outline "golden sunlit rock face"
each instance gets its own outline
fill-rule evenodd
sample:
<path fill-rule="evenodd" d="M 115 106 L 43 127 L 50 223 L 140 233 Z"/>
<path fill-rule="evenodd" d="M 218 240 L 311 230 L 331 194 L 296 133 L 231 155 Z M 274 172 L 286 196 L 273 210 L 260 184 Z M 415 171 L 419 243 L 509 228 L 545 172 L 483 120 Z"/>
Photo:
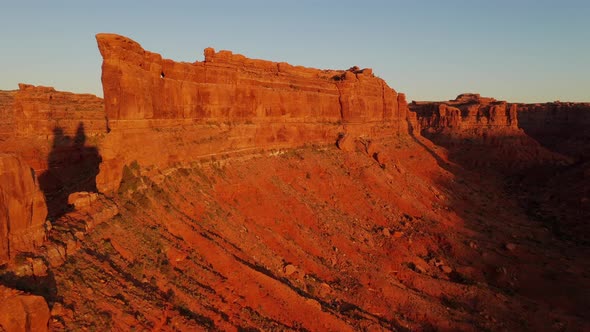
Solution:
<path fill-rule="evenodd" d="M 104 98 L 58 91 L 53 88 L 21 84 L 18 90 L 0 92 L 0 331 L 127 330 L 179 331 L 198 330 L 278 331 L 589 330 L 587 306 L 590 266 L 588 244 L 589 197 L 588 130 L 590 103 L 517 104 L 469 93 L 448 101 L 410 103 L 369 69 L 321 70 L 250 58 L 227 51 L 204 50 L 204 62 L 178 63 L 143 49 L 136 41 L 113 33 L 96 35 L 101 56 Z"/>
<path fill-rule="evenodd" d="M 44 239 L 45 235 L 44 225 L 47 214 L 47 208 L 43 194 L 39 188 L 36 177 L 31 171 L 29 166 L 19 157 L 7 154 L 0 154 L 0 181 L 1 185 L 0 194 L 0 264 L 6 263 L 20 251 L 26 251 L 40 246 Z"/>
<path fill-rule="evenodd" d="M 212 48 L 205 49 L 205 62 L 180 63 L 164 59 L 160 55 L 145 50 L 137 43 L 125 37 L 111 34 L 100 34 L 96 36 L 103 59 L 102 76 L 106 112 L 112 134 L 104 141 L 105 156 L 97 182 L 101 191 L 108 192 L 116 189 L 121 178 L 122 167 L 136 159 L 140 164 L 167 167 L 176 163 L 190 162 L 202 156 L 237 153 L 247 151 L 300 147 L 306 144 L 332 144 L 342 135 L 377 137 L 408 134 L 408 111 L 403 94 L 399 94 L 380 79 L 374 76 L 371 69 L 322 70 L 247 58 L 229 51 L 215 52 Z M 145 136 L 152 138 L 146 142 Z"/>

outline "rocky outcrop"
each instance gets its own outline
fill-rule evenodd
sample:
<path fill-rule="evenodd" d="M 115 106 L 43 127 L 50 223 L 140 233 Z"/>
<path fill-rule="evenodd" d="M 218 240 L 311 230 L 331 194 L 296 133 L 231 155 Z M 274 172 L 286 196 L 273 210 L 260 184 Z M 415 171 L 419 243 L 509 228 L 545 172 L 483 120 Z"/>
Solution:
<path fill-rule="evenodd" d="M 179 163 L 191 162 L 203 157 L 279 148 L 295 147 L 307 144 L 333 144 L 342 132 L 355 136 L 367 135 L 373 137 L 407 134 L 408 124 L 404 96 L 389 88 L 384 81 L 374 76 L 371 70 L 354 67 L 347 70 L 320 70 L 261 60 L 255 60 L 227 51 L 216 52 L 211 48 L 205 49 L 205 61 L 192 63 L 177 63 L 145 50 L 137 43 L 125 37 L 112 34 L 98 34 L 98 46 L 103 57 L 102 76 L 106 111 L 111 132 L 102 144 L 103 161 L 97 183 L 100 190 L 107 192 L 117 188 L 122 176 L 123 167 L 135 160 L 142 165 L 163 168 Z"/>
<path fill-rule="evenodd" d="M 14 107 L 13 107 L 15 91 L 0 91 L 0 142 L 9 138 L 13 136 L 15 127 L 14 120 Z"/>
<path fill-rule="evenodd" d="M 590 124 L 590 103 L 582 103 L 552 102 L 551 103 L 533 104 L 518 104 L 518 119 L 519 127 L 523 129 L 528 135 L 539 141 L 542 145 L 551 150 L 579 160 L 588 160 L 590 157 Z"/>
<path fill-rule="evenodd" d="M 557 236 L 586 245 L 590 242 L 590 227 L 588 223 L 590 216 L 590 131 L 590 103 L 551 102 L 539 104 L 518 104 L 518 111 L 519 127 L 530 137 L 536 140 L 546 149 L 569 157 L 574 162 L 564 167 L 545 170 L 537 174 L 533 173 L 523 178 L 524 187 L 530 193 L 527 205 L 531 214 L 538 218 L 548 225 Z"/>
<path fill-rule="evenodd" d="M 491 134 L 497 133 L 514 132 L 518 131 L 517 110 L 516 105 L 512 105 L 502 101 L 498 101 L 492 98 L 481 97 L 479 94 L 473 94 L 461 94 L 456 99 L 445 102 L 413 102 L 410 106 L 411 110 L 417 113 L 421 128 L 428 133 L 441 133 L 445 132 L 453 136 L 462 137 L 483 138 L 483 132 Z"/>
<path fill-rule="evenodd" d="M 41 244 L 45 236 L 44 226 L 47 210 L 43 194 L 39 189 L 35 175 L 23 160 L 13 155 L 5 154 L 0 154 L 0 264 L 6 263 L 19 252 L 28 252 Z"/>
<path fill-rule="evenodd" d="M 0 151 L 5 152 L 17 153 L 39 174 L 49 168 L 48 158 L 53 146 L 57 142 L 63 145 L 66 136 L 84 135 L 84 140 L 97 141 L 99 136 L 107 133 L 107 123 L 102 99 L 90 94 L 80 94 L 58 91 L 51 87 L 36 86 L 25 84 L 19 84 L 19 90 L 13 91 L 0 91 Z"/>
<path fill-rule="evenodd" d="M 95 178 L 98 171 L 100 157 L 96 145 L 108 131 L 103 100 L 93 95 L 57 91 L 53 88 L 23 84 L 19 84 L 19 90 L 0 93 L 0 114 L 5 121 L 0 123 L 0 151 L 16 154 L 34 169 L 49 207 L 49 216 L 54 217 L 66 209 L 68 194 L 79 191 L 96 191 Z"/>
<path fill-rule="evenodd" d="M 510 170 L 529 166 L 534 163 L 547 161 L 556 162 L 566 162 L 564 157 L 553 153 L 545 149 L 536 141 L 525 134 L 518 124 L 518 105 L 496 100 L 492 98 L 482 97 L 478 94 L 469 93 L 459 95 L 455 100 L 436 102 L 421 102 L 413 101 L 410 105 L 410 109 L 416 112 L 421 133 L 432 141 L 449 149 L 459 162 L 473 166 L 492 166 L 497 169 Z"/>
<path fill-rule="evenodd" d="M 0 331 L 21 332 L 38 332 L 47 331 L 50 314 L 48 306 L 45 300 L 40 296 L 29 295 L 19 291 L 0 286 L 0 313 Z"/>
<path fill-rule="evenodd" d="M 224 122 L 270 122 L 278 120 L 296 122 L 305 120 L 319 122 L 358 122 L 381 121 L 400 118 L 400 113 L 397 104 L 397 93 L 382 80 L 375 77 L 370 69 L 351 68 L 347 71 L 321 70 L 262 60 L 255 60 L 227 51 L 215 52 L 211 47 L 205 50 L 205 62 L 180 63 L 164 59 L 160 55 L 146 51 L 137 43 L 125 37 L 109 34 L 98 34 L 97 38 L 100 51 L 104 59 L 102 76 L 107 116 L 116 128 L 120 128 L 120 120 L 184 119 Z"/>
<path fill-rule="evenodd" d="M 20 137 L 43 136 L 52 136 L 55 128 L 60 128 L 66 133 L 75 133 L 80 124 L 83 123 L 86 135 L 91 136 L 106 133 L 106 121 L 102 99 L 90 94 L 79 94 L 57 91 L 51 87 L 36 86 L 25 84 L 19 84 L 19 89 L 14 96 L 15 126 L 15 134 Z"/>

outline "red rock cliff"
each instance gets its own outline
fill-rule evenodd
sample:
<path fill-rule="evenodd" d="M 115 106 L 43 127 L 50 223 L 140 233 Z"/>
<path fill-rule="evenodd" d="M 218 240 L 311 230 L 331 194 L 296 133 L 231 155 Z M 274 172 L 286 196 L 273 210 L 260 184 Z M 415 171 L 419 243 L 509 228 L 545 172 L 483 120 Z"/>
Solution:
<path fill-rule="evenodd" d="M 13 107 L 15 91 L 0 91 L 0 141 L 5 140 L 9 138 L 14 135 L 15 126 L 14 121 L 14 107 Z"/>
<path fill-rule="evenodd" d="M 443 102 L 413 102 L 410 106 L 411 110 L 416 112 L 418 116 L 421 128 L 429 132 L 447 132 L 453 135 L 460 136 L 469 136 L 480 137 L 484 131 L 493 134 L 518 131 L 517 112 L 517 107 L 502 101 L 497 101 L 492 98 L 481 97 L 479 94 L 461 94 L 454 100 Z"/>
<path fill-rule="evenodd" d="M 90 94 L 80 94 L 58 91 L 51 87 L 36 86 L 25 84 L 19 84 L 19 90 L 13 91 L 0 91 L 0 151 L 15 153 L 24 158 L 25 162 L 35 169 L 38 174 L 48 170 L 48 158 L 58 132 L 65 136 L 74 137 L 82 126 L 85 135 L 89 140 L 98 141 L 97 136 L 106 134 L 107 126 L 103 103 L 102 99 Z"/>
<path fill-rule="evenodd" d="M 255 60 L 227 51 L 216 52 L 211 48 L 205 49 L 205 62 L 177 63 L 145 50 L 137 43 L 125 37 L 112 34 L 98 34 L 97 39 L 99 48 L 104 60 L 102 78 L 106 111 L 111 131 L 101 148 L 104 159 L 97 182 L 102 191 L 109 191 L 117 188 L 121 178 L 123 166 L 135 160 L 144 165 L 155 165 L 161 168 L 180 162 L 189 162 L 203 156 L 254 150 L 301 146 L 310 143 L 324 144 L 335 142 L 339 133 L 349 133 L 355 136 L 365 135 L 373 137 L 407 134 L 407 109 L 403 95 L 388 87 L 384 81 L 374 76 L 370 69 L 320 70 L 261 60 Z"/>
<path fill-rule="evenodd" d="M 47 331 L 50 314 L 49 308 L 44 298 L 40 296 L 29 295 L 19 291 L 0 286 L 0 313 L 0 331 L 21 332 L 19 331 L 27 332 L 31 331 L 40 332 Z"/>
<path fill-rule="evenodd" d="M 58 91 L 51 87 L 36 86 L 25 84 L 19 84 L 19 88 L 14 97 L 15 127 L 15 135 L 22 137 L 31 137 L 36 136 L 51 137 L 56 127 L 60 128 L 66 133 L 75 133 L 80 124 L 83 123 L 87 137 L 106 133 L 106 118 L 102 99 L 90 94 L 80 94 Z"/>
<path fill-rule="evenodd" d="M 96 147 L 107 132 L 107 123 L 102 99 L 90 94 L 79 94 L 57 91 L 53 88 L 23 84 L 19 84 L 19 90 L 0 92 L 0 151 L 16 154 L 34 170 L 49 207 L 49 216 L 53 217 L 63 212 L 67 205 L 67 198 L 70 193 L 78 191 L 96 191 L 94 179 L 98 172 L 99 154 Z"/>
<path fill-rule="evenodd" d="M 417 114 L 420 129 L 422 134 L 436 143 L 448 148 L 456 161 L 472 166 L 493 166 L 497 169 L 508 171 L 544 161 L 565 161 L 563 156 L 557 155 L 545 149 L 536 141 L 525 134 L 518 124 L 518 111 L 519 105 L 496 100 L 492 98 L 482 97 L 478 94 L 460 94 L 455 100 L 436 102 L 412 102 L 409 107 Z"/>
<path fill-rule="evenodd" d="M 5 154 L 0 154 L 0 265 L 9 261 L 19 252 L 27 252 L 40 245 L 45 237 L 44 226 L 47 210 L 43 194 L 39 189 L 35 175 L 23 160 L 13 155 Z"/>
<path fill-rule="evenodd" d="M 104 58 L 102 79 L 107 113 L 110 120 L 183 119 L 241 122 L 253 121 L 270 122 L 280 120 L 326 122 L 338 121 L 353 122 L 381 121 L 401 118 L 397 100 L 398 94 L 382 80 L 375 77 L 370 69 L 361 70 L 355 67 L 347 71 L 320 70 L 261 60 L 255 60 L 227 51 L 216 52 L 211 48 L 205 49 L 205 62 L 181 63 L 163 59 L 160 55 L 143 50 L 139 44 L 125 37 L 109 34 L 98 34 L 97 38 L 100 51 Z"/>

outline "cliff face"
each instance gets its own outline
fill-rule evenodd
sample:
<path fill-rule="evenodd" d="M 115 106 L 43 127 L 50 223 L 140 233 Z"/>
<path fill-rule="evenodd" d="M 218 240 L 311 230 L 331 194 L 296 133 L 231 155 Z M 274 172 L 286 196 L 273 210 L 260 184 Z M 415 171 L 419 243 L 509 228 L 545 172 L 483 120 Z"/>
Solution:
<path fill-rule="evenodd" d="M 40 251 L 55 247 L 47 246 L 46 237 L 46 217 L 54 218 L 66 210 L 68 194 L 83 190 L 92 191 L 92 183 L 98 171 L 99 157 L 96 150 L 88 145 L 96 144 L 107 131 L 102 99 L 92 95 L 57 91 L 53 88 L 20 84 L 17 91 L 0 91 L 0 267 L 11 266 L 12 272 L 2 271 L 1 280 L 3 285 L 27 290 L 47 297 L 52 288 L 52 276 L 48 275 L 45 260 L 38 257 Z M 0 331 L 46 331 L 49 318 L 49 308 L 43 297 L 30 295 L 0 286 Z M 16 257 L 20 252 L 27 256 L 26 261 L 22 262 Z"/>
<path fill-rule="evenodd" d="M 542 217 L 558 235 L 580 243 L 590 244 L 590 226 L 587 222 L 590 218 L 590 103 L 551 102 L 540 104 L 520 104 L 518 114 L 519 126 L 529 136 L 536 140 L 546 149 L 566 156 L 572 160 L 573 164 L 543 172 L 539 175 L 533 174 L 523 178 L 530 186 L 529 190 L 534 198 L 530 205 L 534 213 Z"/>
<path fill-rule="evenodd" d="M 290 122 L 342 122 L 353 123 L 405 119 L 405 110 L 400 111 L 398 107 L 398 94 L 382 80 L 375 77 L 370 69 L 361 70 L 355 67 L 348 70 L 321 70 L 261 60 L 255 60 L 227 51 L 216 52 L 211 48 L 205 49 L 205 62 L 180 63 L 164 59 L 160 55 L 145 50 L 137 43 L 125 37 L 111 34 L 98 34 L 97 39 L 99 48 L 104 60 L 102 77 L 106 106 L 106 113 L 114 128 L 119 128 L 117 120 L 182 119 L 236 123 L 285 121 Z"/>
<path fill-rule="evenodd" d="M 414 102 L 410 105 L 411 109 L 417 113 L 419 119 L 420 127 L 428 133 L 446 134 L 453 137 L 465 137 L 486 139 L 483 134 L 504 134 L 508 132 L 518 132 L 518 127 L 516 105 L 510 105 L 503 101 L 498 101 L 492 98 L 488 98 L 482 97 L 478 94 L 461 94 L 454 100 L 443 102 Z"/>
<path fill-rule="evenodd" d="M 506 182 L 508 186 L 518 192 L 519 201 L 533 217 L 545 223 L 559 236 L 581 243 L 588 243 L 588 219 L 590 215 L 588 200 L 590 185 L 588 175 L 590 151 L 590 103 L 509 104 L 473 94 L 464 94 L 449 102 L 413 102 L 410 107 L 418 116 L 423 135 L 447 149 L 451 160 L 472 168 L 486 167 L 478 170 L 489 175 L 490 171 L 499 171 L 507 175 L 516 175 Z"/>
<path fill-rule="evenodd" d="M 98 136 L 106 134 L 107 130 L 107 124 L 102 99 L 90 94 L 80 94 L 58 91 L 51 87 L 36 86 L 25 84 L 19 84 L 19 90 L 13 91 L 0 91 L 0 151 L 19 154 L 39 174 L 45 171 L 49 168 L 48 158 L 53 145 L 62 143 L 67 135 L 72 138 L 78 135 L 84 135 L 84 139 L 98 140 Z"/>
<path fill-rule="evenodd" d="M 36 331 L 40 332 L 47 331 L 47 325 L 50 315 L 48 306 L 44 299 L 40 296 L 29 295 L 15 290 L 4 287 L 0 285 L 0 306 L 2 309 L 0 312 L 0 329 L 3 331 Z"/>
<path fill-rule="evenodd" d="M 14 109 L 13 107 L 15 91 L 0 91 L 0 141 L 11 137 L 14 133 L 15 126 L 14 123 Z"/>
<path fill-rule="evenodd" d="M 47 209 L 43 194 L 39 189 L 36 177 L 22 159 L 10 154 L 0 154 L 0 265 L 6 263 L 20 251 L 29 251 L 41 244 L 44 239 L 44 226 Z"/>
<path fill-rule="evenodd" d="M 582 159 L 587 160 L 590 156 L 590 117 L 590 103 L 578 103 L 554 102 L 553 103 L 535 104 L 518 104 L 518 119 L 519 127 L 523 129 L 527 134 L 535 139 L 549 149 L 563 154 L 576 159 Z"/>
<path fill-rule="evenodd" d="M 0 151 L 18 155 L 22 161 L 33 169 L 39 180 L 40 187 L 45 195 L 49 209 L 49 216 L 53 217 L 63 212 L 67 205 L 67 198 L 70 193 L 80 191 L 96 191 L 95 178 L 98 171 L 100 156 L 96 147 L 107 132 L 107 125 L 103 100 L 93 95 L 57 91 L 53 88 L 23 84 L 19 84 L 19 90 L 0 93 L 0 113 L 2 117 L 0 124 Z"/>
<path fill-rule="evenodd" d="M 292 66 L 288 64 L 252 59 L 226 51 L 215 52 L 211 47 L 205 50 L 205 62 L 177 63 L 145 50 L 137 43 L 127 38 L 111 34 L 98 34 L 97 39 L 99 48 L 104 60 L 102 78 L 106 111 L 111 131 L 102 147 L 104 160 L 98 180 L 99 189 L 106 192 L 116 189 L 121 179 L 123 167 L 135 160 L 142 165 L 153 165 L 164 168 L 174 164 L 197 160 L 205 156 L 316 144 L 334 143 L 340 134 L 346 133 L 357 136 L 381 137 L 407 133 L 407 111 L 404 96 L 389 88 L 383 80 L 375 77 L 370 69 L 322 70 Z M 150 138 L 148 143 L 145 139 L 147 134 Z"/>
<path fill-rule="evenodd" d="M 79 94 L 57 91 L 51 87 L 36 86 L 25 84 L 19 84 L 19 90 L 14 94 L 15 131 L 16 136 L 23 137 L 32 137 L 36 136 L 51 137 L 57 127 L 66 133 L 75 133 L 82 122 L 86 135 L 94 135 L 106 133 L 106 121 L 102 99 L 90 94 Z"/>
<path fill-rule="evenodd" d="M 455 100 L 436 102 L 415 102 L 410 103 L 410 109 L 416 113 L 422 134 L 437 144 L 448 148 L 451 154 L 451 158 L 471 167 L 492 166 L 497 169 L 507 171 L 523 168 L 542 161 L 565 161 L 564 157 L 553 153 L 544 148 L 536 141 L 528 136 L 519 127 L 518 105 L 505 102 L 470 93 L 459 95 Z"/>

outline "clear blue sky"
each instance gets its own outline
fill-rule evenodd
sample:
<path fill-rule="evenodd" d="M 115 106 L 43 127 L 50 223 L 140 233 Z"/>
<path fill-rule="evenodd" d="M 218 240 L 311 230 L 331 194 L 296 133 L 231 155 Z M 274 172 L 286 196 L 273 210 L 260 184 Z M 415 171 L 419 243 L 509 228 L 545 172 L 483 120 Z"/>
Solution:
<path fill-rule="evenodd" d="M 454 0 L 410 1 L 376 0 L 354 1 L 343 0 L 327 1 L 296 0 L 290 1 L 200 1 L 104 0 L 100 1 L 60 0 L 44 1 L 0 0 L 0 90 L 16 89 L 18 82 L 54 86 L 60 90 L 102 94 L 100 79 L 101 58 L 93 35 L 100 32 L 113 32 L 131 37 L 146 49 L 178 61 L 203 60 L 203 48 L 228 49 L 246 56 L 320 68 L 346 69 L 354 65 L 370 67 L 392 87 L 407 94 L 409 100 L 446 100 L 466 91 L 512 101 L 590 101 L 590 0 L 556 0 Z"/>

